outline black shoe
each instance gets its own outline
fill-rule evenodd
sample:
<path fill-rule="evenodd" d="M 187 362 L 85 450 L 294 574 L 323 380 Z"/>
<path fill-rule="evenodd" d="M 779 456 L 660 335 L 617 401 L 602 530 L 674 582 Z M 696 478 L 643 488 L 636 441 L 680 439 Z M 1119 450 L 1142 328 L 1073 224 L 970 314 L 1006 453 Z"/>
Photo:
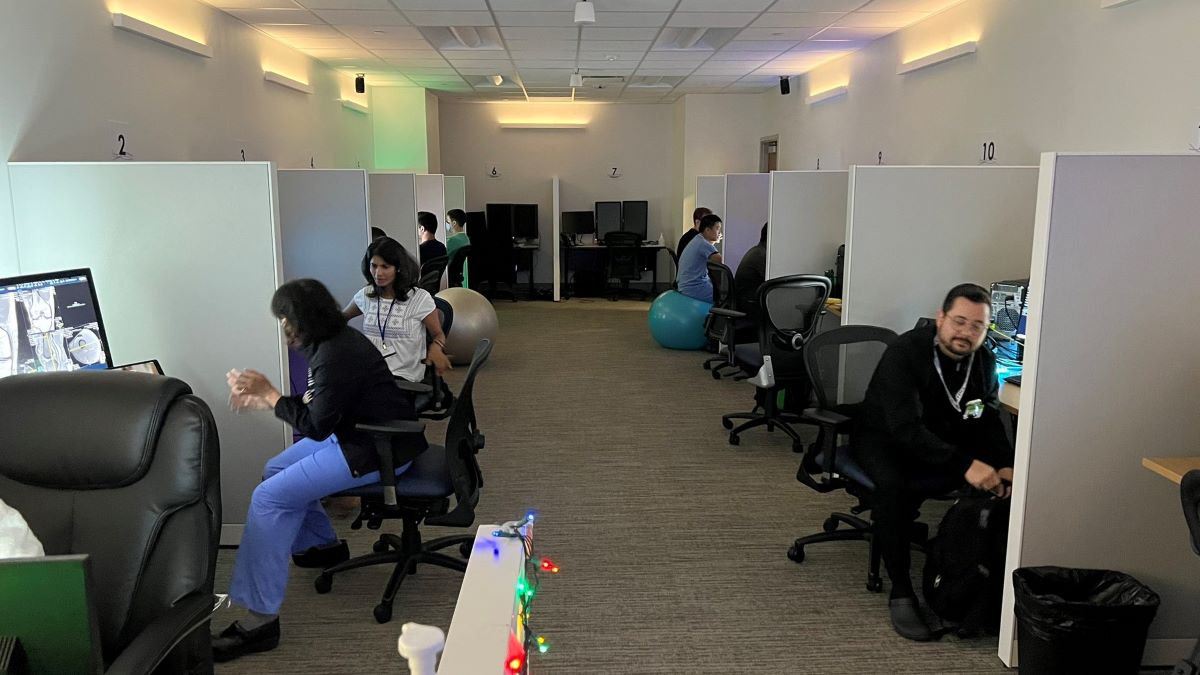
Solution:
<path fill-rule="evenodd" d="M 244 655 L 272 650 L 278 645 L 280 637 L 280 626 L 278 618 L 272 621 L 252 630 L 246 630 L 237 622 L 232 623 L 223 631 L 212 638 L 212 649 L 214 662 L 226 662 Z"/>
<path fill-rule="evenodd" d="M 295 565 L 302 568 L 312 568 L 325 569 L 349 560 L 350 556 L 347 542 L 343 539 L 335 543 L 319 547 L 312 547 L 300 553 L 292 554 L 292 559 Z"/>
<path fill-rule="evenodd" d="M 916 599 L 912 597 L 901 597 L 889 600 L 889 610 L 892 624 L 896 632 L 901 636 L 910 640 L 919 641 L 930 641 L 933 637 L 932 632 L 921 614 Z"/>

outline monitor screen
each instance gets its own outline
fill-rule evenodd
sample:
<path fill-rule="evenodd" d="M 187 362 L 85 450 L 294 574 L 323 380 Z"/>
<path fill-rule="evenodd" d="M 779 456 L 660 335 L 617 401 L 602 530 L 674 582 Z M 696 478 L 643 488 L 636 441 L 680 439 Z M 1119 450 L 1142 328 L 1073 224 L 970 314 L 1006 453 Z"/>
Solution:
<path fill-rule="evenodd" d="M 513 204 L 512 211 L 513 237 L 520 239 L 539 239 L 538 204 Z"/>
<path fill-rule="evenodd" d="M 621 230 L 622 208 L 621 202 L 611 201 L 604 201 L 602 202 L 595 202 L 595 216 L 597 239 L 603 240 L 607 233 Z"/>
<path fill-rule="evenodd" d="M 623 230 L 638 233 L 645 241 L 648 231 L 648 201 L 625 201 L 623 204 Z"/>
<path fill-rule="evenodd" d="M 567 211 L 561 213 L 561 233 L 569 235 L 578 235 L 594 233 L 596 230 L 592 211 Z"/>
<path fill-rule="evenodd" d="M 16 374 L 91 369 L 105 369 L 111 367 L 111 357 L 89 269 L 77 270 L 0 279 L 0 377 Z"/>

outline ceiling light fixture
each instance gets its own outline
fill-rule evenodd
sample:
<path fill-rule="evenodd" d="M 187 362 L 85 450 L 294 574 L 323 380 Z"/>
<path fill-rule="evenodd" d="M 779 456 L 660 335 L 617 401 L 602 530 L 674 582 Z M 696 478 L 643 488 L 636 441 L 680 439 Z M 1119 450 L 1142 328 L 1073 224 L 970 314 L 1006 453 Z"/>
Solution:
<path fill-rule="evenodd" d="M 583 82 L 583 78 L 578 69 L 576 69 L 574 73 L 570 76 L 569 86 L 574 87 L 582 87 L 584 83 Z"/>
<path fill-rule="evenodd" d="M 580 0 L 575 4 L 574 15 L 574 22 L 577 24 L 594 24 L 596 20 L 594 6 L 586 0 Z"/>
<path fill-rule="evenodd" d="M 499 75 L 492 75 L 487 78 L 495 86 L 500 86 L 503 82 L 503 76 Z"/>
<path fill-rule="evenodd" d="M 901 64 L 897 69 L 897 74 L 904 74 L 977 52 L 977 41 L 968 41 L 942 50 Z"/>
<path fill-rule="evenodd" d="M 135 33 L 162 43 L 210 59 L 213 55 L 213 48 L 206 44 L 160 26 L 120 13 L 114 13 L 110 16 L 114 27 L 130 32 Z"/>

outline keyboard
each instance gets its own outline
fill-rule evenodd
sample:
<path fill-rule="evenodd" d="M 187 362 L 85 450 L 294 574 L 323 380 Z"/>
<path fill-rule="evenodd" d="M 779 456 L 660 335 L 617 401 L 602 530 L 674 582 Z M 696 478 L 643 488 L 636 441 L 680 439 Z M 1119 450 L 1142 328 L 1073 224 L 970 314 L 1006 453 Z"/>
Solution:
<path fill-rule="evenodd" d="M 1013 384 L 1017 386 L 1021 386 L 1022 377 L 1021 374 L 1016 374 L 1005 378 L 1005 382 Z"/>

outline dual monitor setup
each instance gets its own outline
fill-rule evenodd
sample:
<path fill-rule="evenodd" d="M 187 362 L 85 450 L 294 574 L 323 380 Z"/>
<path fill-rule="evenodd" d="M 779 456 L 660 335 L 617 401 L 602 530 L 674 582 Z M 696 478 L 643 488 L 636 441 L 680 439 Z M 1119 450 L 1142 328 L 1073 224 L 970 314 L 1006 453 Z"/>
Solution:
<path fill-rule="evenodd" d="M 636 232 L 644 241 L 648 234 L 648 201 L 599 201 L 594 204 L 594 211 L 564 211 L 561 215 L 561 233 L 575 243 L 581 235 L 594 234 L 596 242 L 603 242 L 608 233 L 617 231 Z"/>
<path fill-rule="evenodd" d="M 0 279 L 0 377 L 29 373 L 114 369 L 111 354 L 90 269 L 70 270 Z M 156 360 L 117 366 L 118 369 L 162 374 Z"/>

